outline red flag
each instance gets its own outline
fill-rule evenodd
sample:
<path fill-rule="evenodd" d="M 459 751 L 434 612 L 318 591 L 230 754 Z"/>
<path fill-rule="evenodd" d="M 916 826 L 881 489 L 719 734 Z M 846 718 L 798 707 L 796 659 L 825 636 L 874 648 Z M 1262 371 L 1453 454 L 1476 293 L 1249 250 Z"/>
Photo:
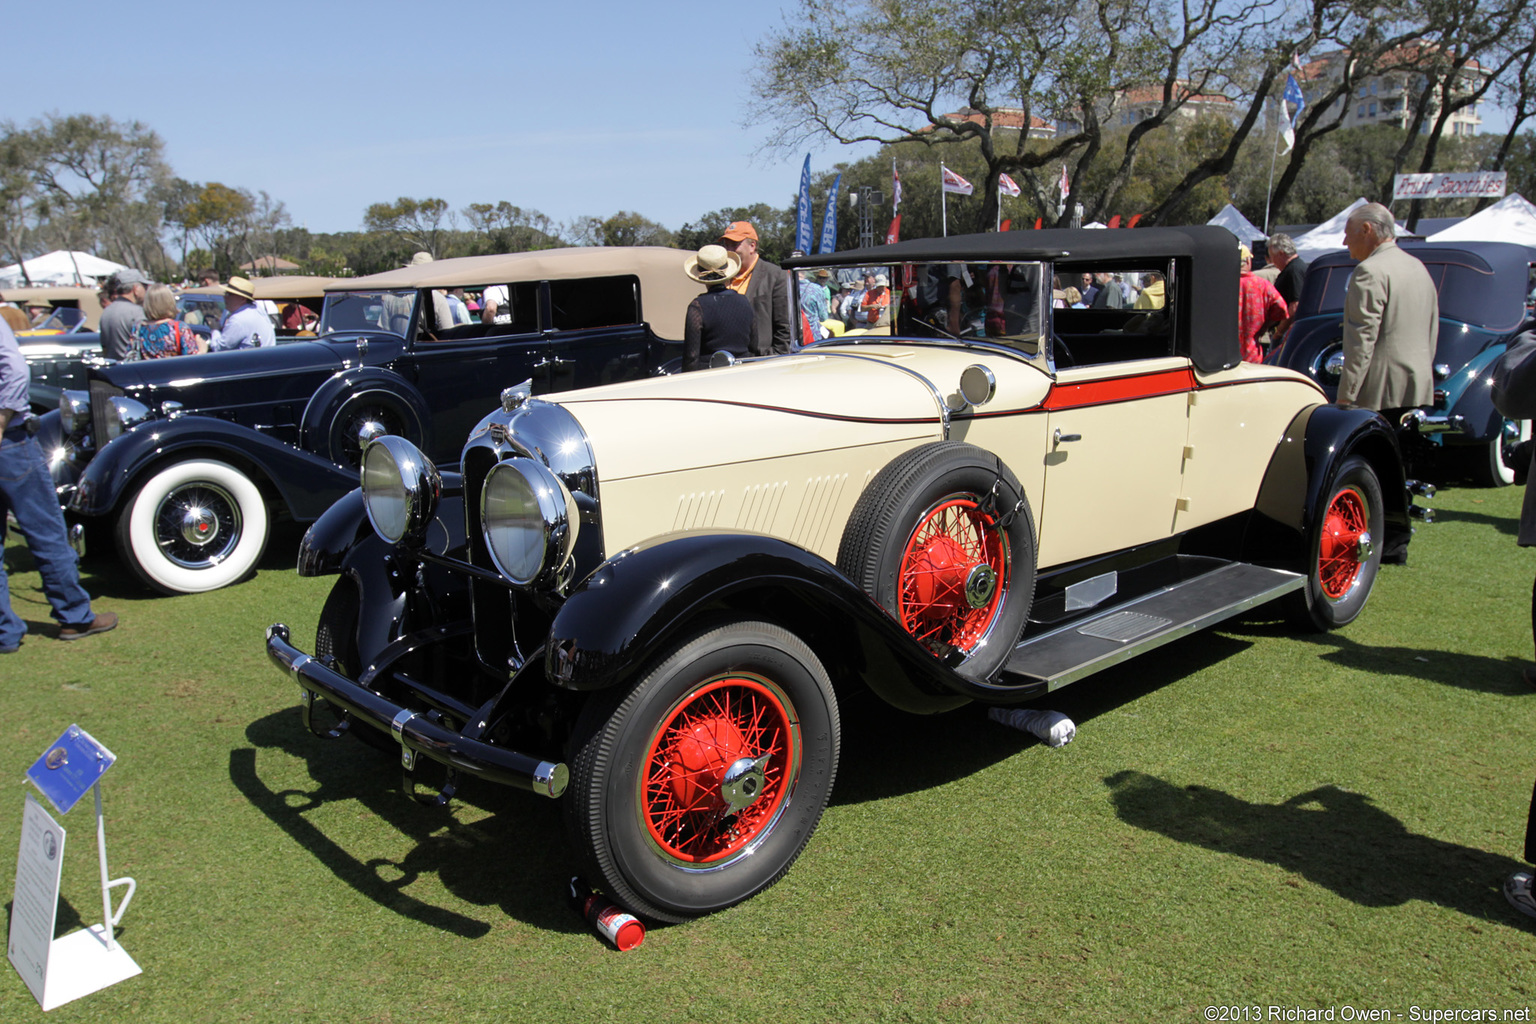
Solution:
<path fill-rule="evenodd" d="M 893 218 L 889 227 L 886 238 L 886 244 L 895 244 L 899 239 L 901 216 L 898 212 Z"/>
<path fill-rule="evenodd" d="M 1135 228 L 1143 215 L 1139 213 L 1132 216 L 1127 226 L 1129 228 Z"/>
<path fill-rule="evenodd" d="M 1112 229 L 1120 227 L 1121 219 L 1121 215 L 1117 214 L 1112 216 L 1108 222 L 1107 227 Z"/>
<path fill-rule="evenodd" d="M 1003 220 L 999 228 L 999 231 L 1009 231 L 1011 227 L 1011 218 Z"/>
<path fill-rule="evenodd" d="M 1034 226 L 1037 230 L 1042 228 L 1042 218 L 1038 217 L 1037 216 Z"/>

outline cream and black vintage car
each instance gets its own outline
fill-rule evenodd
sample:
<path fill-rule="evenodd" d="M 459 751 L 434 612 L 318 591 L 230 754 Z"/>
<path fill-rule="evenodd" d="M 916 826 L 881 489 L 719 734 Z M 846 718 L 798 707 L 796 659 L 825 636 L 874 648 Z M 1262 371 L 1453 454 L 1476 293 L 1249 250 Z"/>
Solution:
<path fill-rule="evenodd" d="M 280 623 L 267 630 L 268 655 L 299 688 L 308 727 L 325 735 L 353 734 L 397 752 L 409 773 L 426 757 L 447 767 L 445 794 L 471 775 L 562 799 L 582 868 L 629 909 L 672 922 L 733 905 L 776 882 L 804 848 L 825 808 L 839 764 L 839 706 L 859 687 L 911 713 L 1024 702 L 1264 602 L 1279 601 L 1303 629 L 1340 627 L 1361 612 L 1382 562 L 1404 560 L 1414 509 L 1393 431 L 1376 413 L 1330 406 L 1316 384 L 1295 371 L 1238 362 L 1238 245 L 1221 227 L 1095 231 L 1050 230 L 925 240 L 790 261 L 797 267 L 878 267 L 892 283 L 890 325 L 763 360 L 540 397 L 513 388 L 469 434 L 459 465 L 438 467 L 405 438 L 383 436 L 368 444 L 357 489 L 310 527 L 298 560 L 303 576 L 336 575 L 310 656 Z M 1057 281 L 1081 285 L 1071 307 L 1052 308 Z"/>

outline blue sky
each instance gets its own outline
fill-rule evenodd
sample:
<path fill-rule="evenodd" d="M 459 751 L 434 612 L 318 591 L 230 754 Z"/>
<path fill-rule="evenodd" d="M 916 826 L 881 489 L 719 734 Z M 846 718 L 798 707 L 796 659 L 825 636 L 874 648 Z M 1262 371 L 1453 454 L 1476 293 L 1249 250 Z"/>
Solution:
<path fill-rule="evenodd" d="M 142 121 L 162 135 L 171 168 L 184 178 L 265 191 L 285 204 L 294 221 L 318 232 L 359 229 L 366 205 L 403 196 L 442 198 L 454 206 L 504 200 L 561 221 L 630 209 L 674 229 L 716 208 L 762 202 L 791 205 L 804 155 L 759 155 L 763 130 L 743 128 L 754 45 L 795 7 L 793 0 L 748 4 L 588 0 L 533 3 L 275 2 L 234 5 L 159 1 L 137 8 L 88 3 L 64 17 L 49 4 L 13 4 L 6 14 L 11 44 L 0 70 L 1 117 L 23 123 L 48 112 L 101 114 Z M 843 149 L 815 151 L 813 170 L 865 154 Z"/>

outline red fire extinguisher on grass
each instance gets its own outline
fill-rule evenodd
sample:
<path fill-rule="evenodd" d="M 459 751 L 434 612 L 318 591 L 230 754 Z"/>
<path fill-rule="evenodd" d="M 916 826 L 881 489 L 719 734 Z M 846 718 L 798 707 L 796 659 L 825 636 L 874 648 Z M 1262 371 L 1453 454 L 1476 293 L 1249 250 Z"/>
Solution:
<path fill-rule="evenodd" d="M 644 940 L 645 928 L 640 920 L 604 898 L 579 877 L 571 877 L 568 888 L 568 900 L 573 908 L 588 921 L 591 927 L 622 952 L 638 947 Z"/>

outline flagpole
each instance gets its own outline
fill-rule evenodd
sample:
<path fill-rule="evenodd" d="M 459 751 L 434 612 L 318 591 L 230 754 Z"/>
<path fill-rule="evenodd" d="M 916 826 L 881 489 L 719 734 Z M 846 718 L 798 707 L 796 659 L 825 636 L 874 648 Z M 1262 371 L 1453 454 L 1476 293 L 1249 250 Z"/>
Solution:
<path fill-rule="evenodd" d="M 1270 221 L 1273 180 L 1276 161 L 1281 122 L 1277 121 L 1275 138 L 1272 144 L 1272 156 L 1268 187 L 1266 194 L 1266 208 L 1264 222 L 1264 231 L 1267 238 L 1270 233 Z M 1284 105 L 1282 101 L 1281 105 L 1281 121 L 1285 116 Z"/>
<path fill-rule="evenodd" d="M 941 160 L 941 204 L 943 237 L 947 237 L 947 191 L 944 186 L 944 166 Z"/>

